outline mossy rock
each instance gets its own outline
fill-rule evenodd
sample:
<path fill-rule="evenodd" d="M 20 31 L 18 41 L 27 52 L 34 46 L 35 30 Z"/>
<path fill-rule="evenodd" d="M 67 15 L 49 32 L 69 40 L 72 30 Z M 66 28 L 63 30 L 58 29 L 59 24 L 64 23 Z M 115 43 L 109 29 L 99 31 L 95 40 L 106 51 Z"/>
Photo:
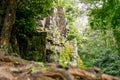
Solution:
<path fill-rule="evenodd" d="M 22 58 L 29 60 L 39 61 L 44 60 L 42 61 L 46 61 L 46 40 L 47 32 L 38 32 L 40 33 L 36 32 L 34 33 L 30 36 L 25 35 L 19 36 L 19 38 L 20 42 L 19 40 L 20 48 L 20 53 L 22 54 L 20 54 Z"/>

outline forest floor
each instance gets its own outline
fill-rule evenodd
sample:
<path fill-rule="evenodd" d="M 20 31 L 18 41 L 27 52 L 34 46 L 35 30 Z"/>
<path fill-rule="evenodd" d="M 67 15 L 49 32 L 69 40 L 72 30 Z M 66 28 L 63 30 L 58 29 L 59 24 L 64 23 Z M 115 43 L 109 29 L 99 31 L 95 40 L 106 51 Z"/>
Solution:
<path fill-rule="evenodd" d="M 20 58 L 20 57 L 11 56 L 7 56 L 3 53 L 5 52 L 0 52 L 0 80 L 120 80 L 119 78 L 111 76 L 112 75 L 108 75 L 100 72 L 99 68 L 94 67 L 87 70 L 85 70 L 78 68 L 68 66 L 64 67 L 61 65 L 57 63 L 46 63 L 30 61 L 25 60 Z"/>

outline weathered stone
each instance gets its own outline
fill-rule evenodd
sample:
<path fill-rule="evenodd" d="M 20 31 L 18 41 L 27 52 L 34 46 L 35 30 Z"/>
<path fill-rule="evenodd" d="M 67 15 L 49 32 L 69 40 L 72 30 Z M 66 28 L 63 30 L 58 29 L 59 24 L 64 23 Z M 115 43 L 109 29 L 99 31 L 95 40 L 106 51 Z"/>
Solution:
<path fill-rule="evenodd" d="M 70 46 L 71 48 L 71 65 L 74 66 L 78 66 L 78 62 L 77 58 L 79 57 L 78 52 L 77 45 L 77 41 L 78 40 L 74 39 L 68 43 L 72 46 Z"/>
<path fill-rule="evenodd" d="M 64 9 L 61 7 L 57 7 L 59 8 L 54 8 L 53 12 L 54 11 L 52 15 L 47 18 L 45 19 L 47 20 L 43 20 L 47 22 L 44 24 L 46 26 L 43 26 L 48 33 L 47 37 L 46 50 L 47 48 L 46 53 L 48 57 L 47 58 L 48 63 L 49 62 L 58 62 L 59 60 L 59 55 L 63 49 L 64 47 L 63 43 L 64 44 L 66 39 L 66 37 L 65 39 L 66 33 L 66 21 L 64 16 L 65 12 L 64 14 Z M 43 22 L 42 20 L 41 23 Z"/>

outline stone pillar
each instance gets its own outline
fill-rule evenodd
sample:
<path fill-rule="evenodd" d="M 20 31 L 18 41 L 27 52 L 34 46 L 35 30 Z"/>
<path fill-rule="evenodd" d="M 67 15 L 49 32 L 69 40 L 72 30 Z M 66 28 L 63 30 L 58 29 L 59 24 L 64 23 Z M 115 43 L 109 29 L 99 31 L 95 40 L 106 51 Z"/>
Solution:
<path fill-rule="evenodd" d="M 57 7 L 59 8 L 54 8 L 53 13 L 53 14 L 46 19 L 45 29 L 48 33 L 47 38 L 46 50 L 47 49 L 46 53 L 48 56 L 48 62 L 58 62 L 59 60 L 59 54 L 62 50 L 63 52 L 64 45 L 66 38 L 65 39 L 66 33 L 66 20 L 64 16 L 64 9 L 61 7 Z"/>

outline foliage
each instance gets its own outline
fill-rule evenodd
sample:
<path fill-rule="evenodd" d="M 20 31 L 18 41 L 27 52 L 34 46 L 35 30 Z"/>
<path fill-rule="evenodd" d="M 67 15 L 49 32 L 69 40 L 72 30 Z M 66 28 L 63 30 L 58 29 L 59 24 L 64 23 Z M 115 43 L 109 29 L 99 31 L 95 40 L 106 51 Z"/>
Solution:
<path fill-rule="evenodd" d="M 101 68 L 102 72 L 112 75 L 117 76 L 119 77 L 120 75 L 120 68 L 118 67 L 120 67 L 119 63 L 120 57 L 118 53 L 117 52 L 113 53 L 112 54 L 110 50 L 109 49 L 106 53 L 99 55 L 99 57 L 95 60 L 96 61 L 92 64 Z"/>
<path fill-rule="evenodd" d="M 71 24 L 70 26 L 69 24 L 69 30 L 67 34 L 67 40 L 70 41 L 76 38 L 77 42 L 77 45 L 81 45 L 81 41 L 82 43 L 81 38 L 82 38 L 79 32 L 78 31 L 78 27 L 74 26 L 76 25 Z M 73 23 L 74 23 L 74 22 L 73 21 Z"/>
<path fill-rule="evenodd" d="M 120 11 L 120 4 L 119 6 L 120 2 L 119 0 L 104 0 L 103 3 L 102 7 L 93 8 L 90 12 L 89 14 L 90 18 L 89 16 L 89 22 L 91 26 L 91 28 L 96 29 L 98 29 L 104 31 L 104 32 L 109 29 L 109 30 L 112 29 L 113 31 L 114 36 L 116 41 L 117 46 L 118 46 L 117 48 L 120 54 L 120 35 L 119 37 L 120 33 L 119 31 L 120 29 L 120 22 L 119 17 L 120 19 L 120 13 L 119 15 Z"/>
<path fill-rule="evenodd" d="M 88 3 L 92 3 L 93 5 L 93 2 L 98 2 L 103 0 L 80 0 L 81 2 Z"/>
<path fill-rule="evenodd" d="M 120 1 L 118 0 L 83 0 L 87 3 L 93 4 L 92 5 L 91 10 L 89 10 L 89 15 L 88 13 L 90 26 L 93 30 L 92 32 L 90 29 L 84 31 L 82 35 L 81 33 L 81 45 L 77 45 L 79 46 L 79 50 L 78 50 L 81 57 L 84 62 L 85 65 L 90 67 L 91 66 L 95 66 L 100 67 L 103 72 L 116 76 L 120 76 L 119 74 L 120 74 L 119 66 L 120 54 L 120 38 L 119 26 L 120 21 L 119 23 L 120 14 L 119 16 L 120 10 L 120 4 L 119 6 Z M 100 1 L 102 1 L 102 6 L 95 6 L 94 7 L 92 6 L 98 4 L 100 5 Z"/>
<path fill-rule="evenodd" d="M 79 37 L 78 30 L 76 27 L 70 26 L 69 29 L 67 36 L 67 40 L 73 40 L 75 38 Z"/>
<path fill-rule="evenodd" d="M 119 72 L 117 71 L 119 71 L 118 67 L 119 67 L 118 63 L 120 58 L 119 57 L 117 50 L 115 47 L 116 46 L 114 36 L 112 32 L 112 30 L 108 30 L 106 31 L 107 33 L 105 34 L 99 30 L 91 30 L 90 28 L 86 28 L 80 36 L 81 36 L 81 41 L 82 41 L 80 45 L 78 45 L 79 49 L 78 51 L 81 58 L 84 62 L 84 65 L 88 67 L 96 66 L 100 68 L 101 68 L 102 72 L 116 76 L 119 76 Z"/>
<path fill-rule="evenodd" d="M 37 22 L 37 18 L 42 18 L 48 16 L 51 12 L 53 10 L 51 10 L 53 6 L 53 1 L 51 0 L 36 0 L 38 1 L 34 0 L 23 0 L 21 1 L 20 1 L 16 15 L 16 19 L 17 31 L 20 33 L 25 33 L 29 32 L 34 31 L 34 29 L 37 25 L 36 20 Z"/>
<path fill-rule="evenodd" d="M 36 0 L 38 1 L 34 0 L 21 0 L 19 4 L 19 10 L 24 11 L 28 12 L 26 11 L 28 11 L 32 13 L 34 15 L 25 15 L 30 17 L 31 16 L 35 17 L 36 16 L 40 16 L 40 18 L 43 17 L 45 17 L 49 15 L 51 11 L 51 9 L 53 6 L 53 0 Z M 48 6 L 49 6 L 49 7 L 48 8 Z"/>
<path fill-rule="evenodd" d="M 95 34 L 92 33 L 94 32 L 89 31 L 88 34 L 85 32 L 86 36 L 84 34 L 85 40 L 81 38 L 82 39 L 82 43 L 83 44 L 79 45 L 79 53 L 85 64 L 85 65 L 90 66 L 95 66 L 93 65 L 100 67 L 103 72 L 113 75 L 118 76 L 120 76 L 119 69 L 119 63 L 120 57 L 119 59 L 120 53 L 120 31 L 119 33 L 120 27 L 120 19 L 119 21 L 120 15 L 120 0 L 81 0 L 84 1 L 87 3 L 88 3 L 92 4 L 91 9 L 90 11 L 89 9 L 89 15 L 88 13 L 90 26 L 95 32 Z M 99 4 L 98 6 L 94 6 L 94 7 L 92 6 L 97 4 Z M 102 2 L 102 4 L 100 7 L 100 3 Z M 93 35 L 93 36 L 90 35 L 94 34 Z M 90 36 L 87 36 L 88 35 Z"/>

